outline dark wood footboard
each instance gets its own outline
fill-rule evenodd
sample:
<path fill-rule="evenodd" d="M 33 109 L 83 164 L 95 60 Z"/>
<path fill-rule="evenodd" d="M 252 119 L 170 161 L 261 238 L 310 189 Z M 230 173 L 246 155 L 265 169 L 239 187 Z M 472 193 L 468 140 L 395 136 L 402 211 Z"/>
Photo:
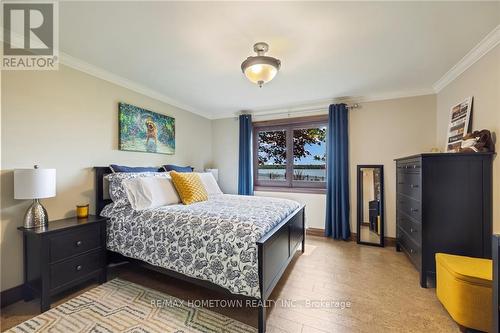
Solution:
<path fill-rule="evenodd" d="M 266 303 L 274 288 L 282 276 L 299 247 L 304 253 L 305 247 L 305 207 L 301 206 L 265 235 L 257 241 L 258 251 L 258 259 L 259 279 L 262 304 L 259 308 L 259 333 L 264 333 L 266 330 Z"/>
<path fill-rule="evenodd" d="M 261 294 L 258 316 L 258 329 L 259 333 L 264 333 L 266 330 L 266 303 L 274 288 L 282 276 L 296 252 L 300 249 L 304 252 L 305 248 L 305 207 L 302 205 L 257 241 L 258 253 L 258 265 L 259 283 Z M 119 254 L 108 251 L 111 254 L 107 257 L 115 257 L 121 260 L 125 260 L 162 273 L 169 276 L 193 283 L 213 290 L 220 291 L 230 294 L 227 290 L 213 283 L 207 281 L 195 279 L 171 270 L 151 265 L 142 261 L 130 258 L 126 258 Z M 104 176 L 112 172 L 109 167 L 96 167 L 96 215 L 99 215 L 105 205 L 112 201 L 108 198 L 106 183 L 103 180 Z M 240 296 L 240 298 L 253 299 L 252 297 Z"/>

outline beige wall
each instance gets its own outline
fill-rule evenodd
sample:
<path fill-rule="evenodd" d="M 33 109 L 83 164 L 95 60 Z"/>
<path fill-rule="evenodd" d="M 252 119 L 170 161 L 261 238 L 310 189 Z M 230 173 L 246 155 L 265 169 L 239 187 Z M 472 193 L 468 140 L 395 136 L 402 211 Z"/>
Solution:
<path fill-rule="evenodd" d="M 498 152 L 500 145 L 498 138 L 500 134 L 500 45 L 499 45 L 482 58 L 437 94 L 437 144 L 443 150 L 445 146 L 450 107 L 470 96 L 474 97 L 473 103 L 472 126 L 472 130 L 488 129 L 496 134 L 496 149 Z M 494 209 L 494 232 L 500 233 L 500 160 L 497 155 L 494 160 L 494 173 L 493 177 L 494 185 L 493 205 Z"/>
<path fill-rule="evenodd" d="M 395 237 L 395 167 L 393 159 L 407 155 L 428 151 L 435 145 L 436 139 L 435 113 L 436 107 L 436 100 L 434 95 L 417 97 L 362 103 L 361 108 L 350 111 L 349 127 L 350 147 L 351 229 L 355 231 L 356 211 L 356 165 L 361 164 L 383 164 L 385 176 L 386 224 L 386 236 Z M 213 165 L 219 168 L 222 190 L 228 192 L 237 193 L 238 137 L 238 123 L 236 119 L 222 119 L 213 121 Z M 325 195 L 292 193 L 262 192 L 256 192 L 256 195 L 283 197 L 292 199 L 306 204 L 306 222 L 309 227 L 318 228 L 324 228 L 325 212 Z"/>
<path fill-rule="evenodd" d="M 230 194 L 237 194 L 238 190 L 238 176 L 239 154 L 239 128 L 238 119 L 236 118 L 229 118 L 216 120 L 212 121 L 212 146 L 214 167 L 219 168 L 219 184 L 223 192 Z"/>
<path fill-rule="evenodd" d="M 396 231 L 396 175 L 394 159 L 400 157 L 429 151 L 435 145 L 435 115 L 436 101 L 434 95 L 423 96 L 365 103 L 361 104 L 361 108 L 350 111 L 349 124 L 349 158 L 350 168 L 351 230 L 355 230 L 357 216 L 356 211 L 356 195 L 357 189 L 356 166 L 362 164 L 384 164 L 385 220 L 385 237 L 395 237 Z"/>
<path fill-rule="evenodd" d="M 237 193 L 238 157 L 238 123 L 236 118 L 211 121 L 126 89 L 66 67 L 62 65 L 59 71 L 35 72 L 1 72 L 1 227 L 1 291 L 22 283 L 22 258 L 21 237 L 16 228 L 22 224 L 22 217 L 30 202 L 13 199 L 13 169 L 29 167 L 35 163 L 57 169 L 57 197 L 43 200 L 51 219 L 74 215 L 74 205 L 88 201 L 93 208 L 94 188 L 92 166 L 105 165 L 113 162 L 134 165 L 158 165 L 169 162 L 181 164 L 190 164 L 200 169 L 210 166 L 219 168 L 220 186 L 225 193 Z M 473 129 L 487 128 L 498 134 L 500 130 L 500 45 L 494 49 L 436 95 L 362 103 L 361 108 L 349 111 L 351 214 L 351 227 L 354 231 L 356 216 L 356 165 L 361 164 L 383 164 L 385 176 L 386 223 L 385 232 L 388 237 L 395 237 L 395 173 L 394 158 L 427 151 L 434 146 L 444 148 L 449 111 L 450 107 L 469 96 L 474 96 Z M 156 154 L 117 151 L 118 137 L 117 103 L 122 101 L 176 117 L 176 154 L 172 156 Z M 309 227 L 323 228 L 325 216 L 325 195 L 293 193 L 256 192 L 256 195 L 290 198 L 306 204 L 306 222 Z M 497 157 L 494 164 L 494 232 L 500 232 L 500 163 Z"/>
<path fill-rule="evenodd" d="M 21 236 L 16 228 L 22 225 L 22 217 L 30 202 L 13 199 L 13 169 L 30 167 L 34 164 L 57 169 L 57 197 L 43 200 L 51 220 L 74 215 L 75 204 L 88 202 L 94 207 L 94 191 L 93 166 L 103 166 L 113 163 L 141 166 L 156 166 L 168 162 L 192 165 L 199 169 L 209 166 L 211 159 L 211 124 L 209 120 L 61 65 L 59 71 L 2 71 L 1 160 L 1 289 L 4 290 L 22 283 L 22 253 Z M 127 102 L 157 112 L 176 117 L 176 155 L 127 152 L 118 150 L 118 102 Z"/>

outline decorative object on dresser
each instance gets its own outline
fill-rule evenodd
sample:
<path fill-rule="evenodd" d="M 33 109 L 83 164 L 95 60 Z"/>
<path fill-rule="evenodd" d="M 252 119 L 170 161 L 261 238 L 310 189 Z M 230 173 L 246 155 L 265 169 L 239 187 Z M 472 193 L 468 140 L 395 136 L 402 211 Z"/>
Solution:
<path fill-rule="evenodd" d="M 475 131 L 464 136 L 461 145 L 460 152 L 467 152 L 471 153 L 478 152 L 495 152 L 495 145 L 490 131 L 485 129 L 479 131 Z"/>
<path fill-rule="evenodd" d="M 462 102 L 452 107 L 450 111 L 450 115 L 448 129 L 446 145 L 445 152 L 457 152 L 460 150 L 463 137 L 471 131 L 471 117 L 472 109 L 473 97 L 468 97 Z"/>
<path fill-rule="evenodd" d="M 498 235 L 493 235 L 492 240 L 493 273 L 493 327 L 493 333 L 500 333 L 500 235 L 496 234 Z"/>
<path fill-rule="evenodd" d="M 383 165 L 357 165 L 357 179 L 358 183 L 357 194 L 357 243 L 367 245 L 384 246 L 384 202 Z"/>
<path fill-rule="evenodd" d="M 46 226 L 48 222 L 48 215 L 46 210 L 38 199 L 53 197 L 56 195 L 56 169 L 40 169 L 36 164 L 33 169 L 18 169 L 14 170 L 14 199 L 33 199 L 33 202 L 26 212 L 24 218 L 24 228 L 33 228 Z"/>
<path fill-rule="evenodd" d="M 35 295 L 40 297 L 40 311 L 44 312 L 50 308 L 51 296 L 88 280 L 96 278 L 100 284 L 106 281 L 106 218 L 89 215 L 87 219 L 69 218 L 53 221 L 46 227 L 29 229 L 23 227 L 17 228 L 23 232 L 24 252 L 24 297 L 25 301 L 31 300 Z"/>
<path fill-rule="evenodd" d="M 434 153 L 405 157 L 396 160 L 397 172 L 397 241 L 396 248 L 407 253 L 411 261 L 420 272 L 420 285 L 426 288 L 428 276 L 435 278 L 435 252 L 482 258 L 491 258 L 492 214 L 492 153 Z"/>

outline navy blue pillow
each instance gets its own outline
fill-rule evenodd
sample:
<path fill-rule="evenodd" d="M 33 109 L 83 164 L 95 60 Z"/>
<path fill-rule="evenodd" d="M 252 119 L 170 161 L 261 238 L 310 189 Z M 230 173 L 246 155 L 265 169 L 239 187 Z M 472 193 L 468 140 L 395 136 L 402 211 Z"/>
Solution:
<path fill-rule="evenodd" d="M 110 167 L 111 168 L 113 172 L 123 172 L 127 173 L 146 172 L 160 172 L 164 170 L 160 170 L 156 167 L 134 167 L 124 166 L 113 164 L 111 164 Z"/>
<path fill-rule="evenodd" d="M 191 172 L 195 169 L 190 166 L 185 166 L 185 167 L 174 165 L 163 165 L 164 169 L 168 172 L 169 171 L 174 171 L 182 173 Z"/>

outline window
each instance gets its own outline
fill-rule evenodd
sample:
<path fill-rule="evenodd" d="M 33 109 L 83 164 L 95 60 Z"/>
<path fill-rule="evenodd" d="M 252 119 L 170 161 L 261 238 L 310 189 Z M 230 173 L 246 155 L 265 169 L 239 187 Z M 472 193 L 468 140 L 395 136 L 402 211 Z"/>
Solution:
<path fill-rule="evenodd" d="M 287 119 L 273 121 L 255 122 L 253 135 L 254 145 L 254 185 L 256 190 L 281 190 L 311 192 L 323 192 L 326 187 L 326 147 L 327 115 L 310 117 Z"/>

